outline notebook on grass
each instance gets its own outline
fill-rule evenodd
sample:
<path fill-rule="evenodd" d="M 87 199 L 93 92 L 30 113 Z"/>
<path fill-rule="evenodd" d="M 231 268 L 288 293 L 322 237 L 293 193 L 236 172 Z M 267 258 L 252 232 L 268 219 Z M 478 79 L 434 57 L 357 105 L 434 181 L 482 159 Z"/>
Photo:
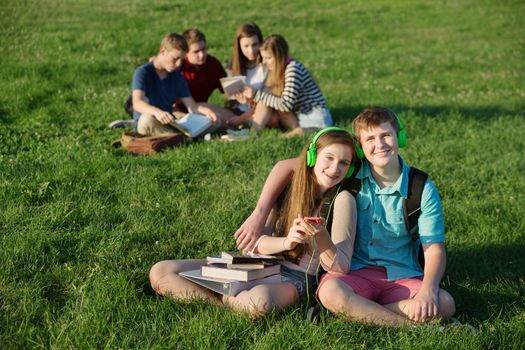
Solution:
<path fill-rule="evenodd" d="M 249 289 L 259 284 L 273 284 L 281 282 L 281 275 L 279 274 L 273 275 L 263 278 L 245 282 L 241 281 L 208 277 L 202 277 L 200 269 L 196 270 L 193 270 L 179 273 L 179 275 L 193 282 L 220 294 L 230 296 L 234 296 L 243 290 Z"/>

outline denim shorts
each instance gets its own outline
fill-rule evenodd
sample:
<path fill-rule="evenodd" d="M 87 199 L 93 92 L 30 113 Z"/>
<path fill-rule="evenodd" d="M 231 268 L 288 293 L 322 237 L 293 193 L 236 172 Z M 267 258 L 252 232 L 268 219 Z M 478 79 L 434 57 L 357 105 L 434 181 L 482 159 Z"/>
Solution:
<path fill-rule="evenodd" d="M 300 127 L 304 129 L 311 129 L 309 128 L 318 129 L 322 129 L 328 127 L 333 126 L 333 121 L 330 112 L 327 108 L 321 107 L 315 107 L 307 113 L 298 113 L 297 116 L 298 122 Z"/>
<path fill-rule="evenodd" d="M 299 294 L 299 298 L 302 298 L 306 296 L 308 290 L 308 295 L 315 295 L 316 290 L 317 286 L 317 277 L 313 275 L 308 275 L 304 272 L 292 269 L 285 266 L 281 264 L 281 282 L 287 282 L 293 284 Z M 306 275 L 308 278 L 308 282 L 307 284 Z"/>

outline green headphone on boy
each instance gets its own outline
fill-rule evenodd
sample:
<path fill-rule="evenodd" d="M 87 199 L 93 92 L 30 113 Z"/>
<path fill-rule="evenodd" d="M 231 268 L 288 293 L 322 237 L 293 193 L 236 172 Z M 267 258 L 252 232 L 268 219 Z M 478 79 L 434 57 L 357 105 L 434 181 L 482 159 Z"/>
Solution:
<path fill-rule="evenodd" d="M 327 127 L 317 132 L 313 137 L 310 144 L 306 154 L 306 165 L 309 167 L 314 167 L 316 162 L 316 143 L 321 136 L 328 132 L 333 131 L 338 131 L 346 133 L 351 135 L 347 130 L 337 127 Z M 351 177 L 352 174 L 355 168 L 353 162 L 348 169 L 345 175 L 345 179 Z M 357 148 L 357 141 L 355 141 L 356 148 L 356 152 L 358 152 Z M 359 156 L 359 152 L 357 157 L 362 158 Z"/>
<path fill-rule="evenodd" d="M 398 142 L 398 147 L 401 148 L 405 147 L 407 144 L 407 140 L 406 133 L 404 129 L 404 125 L 399 118 L 394 112 L 392 112 L 398 124 L 399 128 L 399 130 L 397 134 Z M 356 148 L 356 152 L 359 158 L 361 159 L 365 157 L 362 148 L 359 143 L 359 141 L 357 141 Z"/>
<path fill-rule="evenodd" d="M 405 147 L 407 144 L 407 140 L 406 133 L 404 129 L 404 125 L 403 124 L 399 118 L 395 113 L 393 113 L 396 119 L 399 126 L 398 137 L 398 147 L 401 148 Z"/>

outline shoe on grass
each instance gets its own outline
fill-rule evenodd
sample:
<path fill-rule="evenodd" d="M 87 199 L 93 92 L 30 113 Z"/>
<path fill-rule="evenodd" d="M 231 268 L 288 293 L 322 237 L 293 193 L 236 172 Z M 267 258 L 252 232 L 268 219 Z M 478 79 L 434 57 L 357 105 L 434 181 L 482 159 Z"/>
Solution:
<path fill-rule="evenodd" d="M 246 140 L 250 137 L 247 135 L 236 135 L 226 134 L 221 136 L 221 140 L 226 141 L 237 141 Z"/>
<path fill-rule="evenodd" d="M 248 136 L 249 134 L 249 129 L 246 128 L 244 129 L 235 130 L 231 129 L 227 129 L 226 132 L 228 135 L 239 136 Z"/>
<path fill-rule="evenodd" d="M 112 129 L 118 128 L 122 128 L 135 125 L 134 124 L 134 120 L 133 119 L 130 119 L 126 120 L 116 120 L 108 124 L 108 127 Z"/>

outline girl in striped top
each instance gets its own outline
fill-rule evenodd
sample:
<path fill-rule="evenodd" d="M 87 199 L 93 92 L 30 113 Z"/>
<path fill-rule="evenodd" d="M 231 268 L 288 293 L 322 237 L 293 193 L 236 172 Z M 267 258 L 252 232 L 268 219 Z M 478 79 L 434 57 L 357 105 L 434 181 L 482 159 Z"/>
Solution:
<path fill-rule="evenodd" d="M 260 130 L 277 122 L 286 128 L 291 129 L 287 136 L 303 134 L 305 129 L 315 130 L 324 128 L 333 125 L 332 119 L 322 93 L 309 72 L 301 63 L 289 57 L 287 41 L 280 35 L 271 35 L 264 40 L 260 50 L 263 61 L 269 72 L 265 85 L 265 89 L 258 89 L 248 86 L 243 90 L 243 95 L 257 103 L 251 122 L 254 129 Z"/>

